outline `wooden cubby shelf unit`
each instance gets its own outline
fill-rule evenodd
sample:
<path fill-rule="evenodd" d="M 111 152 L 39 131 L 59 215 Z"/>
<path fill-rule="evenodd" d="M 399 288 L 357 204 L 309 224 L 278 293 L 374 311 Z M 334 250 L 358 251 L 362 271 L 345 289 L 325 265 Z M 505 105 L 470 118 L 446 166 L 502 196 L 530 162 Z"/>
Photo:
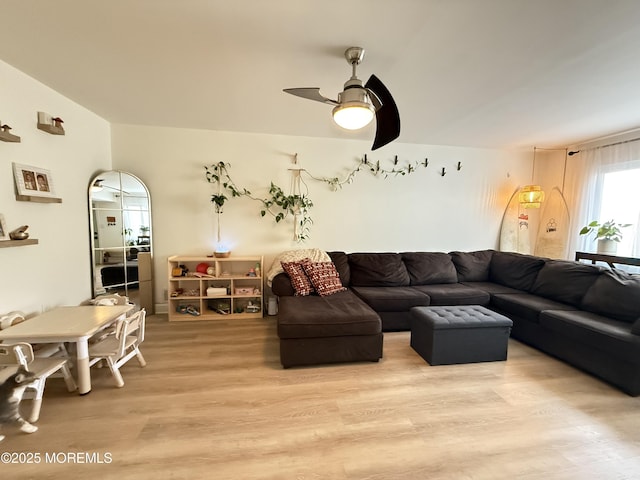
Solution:
<path fill-rule="evenodd" d="M 231 256 L 227 258 L 184 256 L 170 256 L 168 260 L 168 313 L 169 321 L 221 320 L 251 318 L 262 318 L 264 309 L 263 294 L 263 256 Z M 199 264 L 206 264 L 211 274 L 205 274 L 196 271 Z M 182 264 L 189 271 L 183 276 L 173 274 Z M 249 275 L 250 271 L 256 272 L 255 276 Z M 193 315 L 196 311 L 200 315 Z"/>

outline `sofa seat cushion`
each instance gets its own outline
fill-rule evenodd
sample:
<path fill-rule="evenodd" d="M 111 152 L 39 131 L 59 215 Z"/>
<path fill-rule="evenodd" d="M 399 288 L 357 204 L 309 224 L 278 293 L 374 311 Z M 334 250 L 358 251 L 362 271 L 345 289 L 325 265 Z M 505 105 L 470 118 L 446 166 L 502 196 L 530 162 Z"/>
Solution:
<path fill-rule="evenodd" d="M 519 293 L 515 294 L 497 294 L 492 296 L 491 301 L 491 305 L 497 310 L 508 315 L 512 315 L 532 322 L 539 323 L 539 315 L 542 311 L 549 310 L 578 310 L 576 307 L 527 293 Z"/>
<path fill-rule="evenodd" d="M 355 335 L 373 335 L 381 332 L 381 321 L 378 315 L 352 292 L 348 290 L 325 297 L 313 295 L 303 297 L 293 296 L 280 297 L 278 320 L 278 338 L 302 338 L 333 337 Z"/>
<path fill-rule="evenodd" d="M 572 305 L 579 305 L 583 297 L 588 290 L 596 281 L 602 272 L 602 268 L 598 266 L 583 264 L 577 262 L 554 260 L 548 260 L 540 271 L 531 289 L 531 293 Z"/>
<path fill-rule="evenodd" d="M 489 280 L 504 285 L 524 291 L 529 291 L 533 284 L 539 272 L 545 263 L 544 259 L 529 255 L 507 252 L 494 252 L 491 261 L 489 276 Z"/>
<path fill-rule="evenodd" d="M 448 306 L 461 305 L 488 305 L 490 301 L 490 296 L 487 292 L 464 285 L 456 283 L 454 284 L 425 285 L 414 286 L 413 288 L 429 296 L 431 300 L 430 305 L 437 306 L 450 305 Z"/>
<path fill-rule="evenodd" d="M 415 306 L 426 306 L 430 305 L 430 299 L 428 295 L 411 287 L 352 287 L 352 290 L 373 309 L 378 312 L 407 312 L 411 308 Z"/>
<path fill-rule="evenodd" d="M 498 294 L 510 294 L 523 293 L 522 291 L 496 283 L 492 282 L 477 282 L 461 282 L 461 284 L 477 289 L 483 290 L 491 295 Z"/>
<path fill-rule="evenodd" d="M 410 283 L 410 278 L 402 259 L 401 255 L 396 253 L 353 253 L 349 255 L 350 281 L 350 286 L 408 286 Z"/>
<path fill-rule="evenodd" d="M 560 311 L 550 310 L 542 312 L 540 316 L 540 325 L 552 331 L 569 338 L 573 341 L 581 343 L 636 364 L 640 366 L 640 337 L 631 333 L 631 325 L 627 322 L 609 318 L 591 312 L 577 311 Z"/>
<path fill-rule="evenodd" d="M 407 252 L 402 254 L 402 259 L 410 277 L 410 285 L 457 283 L 458 279 L 456 269 L 449 254 L 438 252 Z"/>

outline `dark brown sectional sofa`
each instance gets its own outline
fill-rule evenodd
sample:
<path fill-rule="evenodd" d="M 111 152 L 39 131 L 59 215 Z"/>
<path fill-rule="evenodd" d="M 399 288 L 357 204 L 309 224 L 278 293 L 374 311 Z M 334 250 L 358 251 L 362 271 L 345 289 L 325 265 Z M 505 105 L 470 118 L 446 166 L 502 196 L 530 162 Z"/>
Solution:
<path fill-rule="evenodd" d="M 273 278 L 272 289 L 279 298 L 278 333 L 280 340 L 282 365 L 286 367 L 348 361 L 377 360 L 382 357 L 382 331 L 409 330 L 411 308 L 415 306 L 442 305 L 481 305 L 507 316 L 513 321 L 512 337 L 565 361 L 618 387 L 629 395 L 640 396 L 640 276 L 577 262 L 554 260 L 514 253 L 483 250 L 471 252 L 450 252 L 360 253 L 328 252 L 347 290 L 331 296 L 296 296 L 287 275 L 282 273 Z"/>

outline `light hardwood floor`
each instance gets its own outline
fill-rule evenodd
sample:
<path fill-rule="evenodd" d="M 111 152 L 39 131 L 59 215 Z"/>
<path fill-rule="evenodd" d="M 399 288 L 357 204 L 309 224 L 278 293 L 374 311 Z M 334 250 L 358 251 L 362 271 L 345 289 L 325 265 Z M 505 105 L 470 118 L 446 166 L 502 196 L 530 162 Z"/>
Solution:
<path fill-rule="evenodd" d="M 30 435 L 10 431 L 0 446 L 0 452 L 40 453 L 40 464 L 0 465 L 0 478 L 76 479 L 337 479 L 411 480 L 415 479 L 636 480 L 640 477 L 640 398 L 632 398 L 586 374 L 515 341 L 510 342 L 507 362 L 430 367 L 409 346 L 409 332 L 385 333 L 383 359 L 378 363 L 358 363 L 284 370 L 280 367 L 274 318 L 235 321 L 168 323 L 163 315 L 148 317 L 147 338 L 142 348 L 148 364 L 143 370 L 134 359 L 123 368 L 125 388 L 115 389 L 107 369 L 92 370 L 93 391 L 84 397 L 67 393 L 62 379 L 49 379 L 37 432 Z M 111 463 L 95 464 L 72 463 L 69 453 L 86 452 Z M 44 461 L 53 454 L 68 463 L 55 464 Z"/>

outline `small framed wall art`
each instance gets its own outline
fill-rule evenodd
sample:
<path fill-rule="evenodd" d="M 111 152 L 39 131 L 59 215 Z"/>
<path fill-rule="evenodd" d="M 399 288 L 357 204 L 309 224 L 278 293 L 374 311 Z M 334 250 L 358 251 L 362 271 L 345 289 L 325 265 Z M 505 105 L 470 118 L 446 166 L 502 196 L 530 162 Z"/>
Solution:
<path fill-rule="evenodd" d="M 16 190 L 19 200 L 21 196 L 30 198 L 37 197 L 54 199 L 58 200 L 55 190 L 55 184 L 51 172 L 48 170 L 37 167 L 21 164 L 13 163 L 13 167 Z"/>

